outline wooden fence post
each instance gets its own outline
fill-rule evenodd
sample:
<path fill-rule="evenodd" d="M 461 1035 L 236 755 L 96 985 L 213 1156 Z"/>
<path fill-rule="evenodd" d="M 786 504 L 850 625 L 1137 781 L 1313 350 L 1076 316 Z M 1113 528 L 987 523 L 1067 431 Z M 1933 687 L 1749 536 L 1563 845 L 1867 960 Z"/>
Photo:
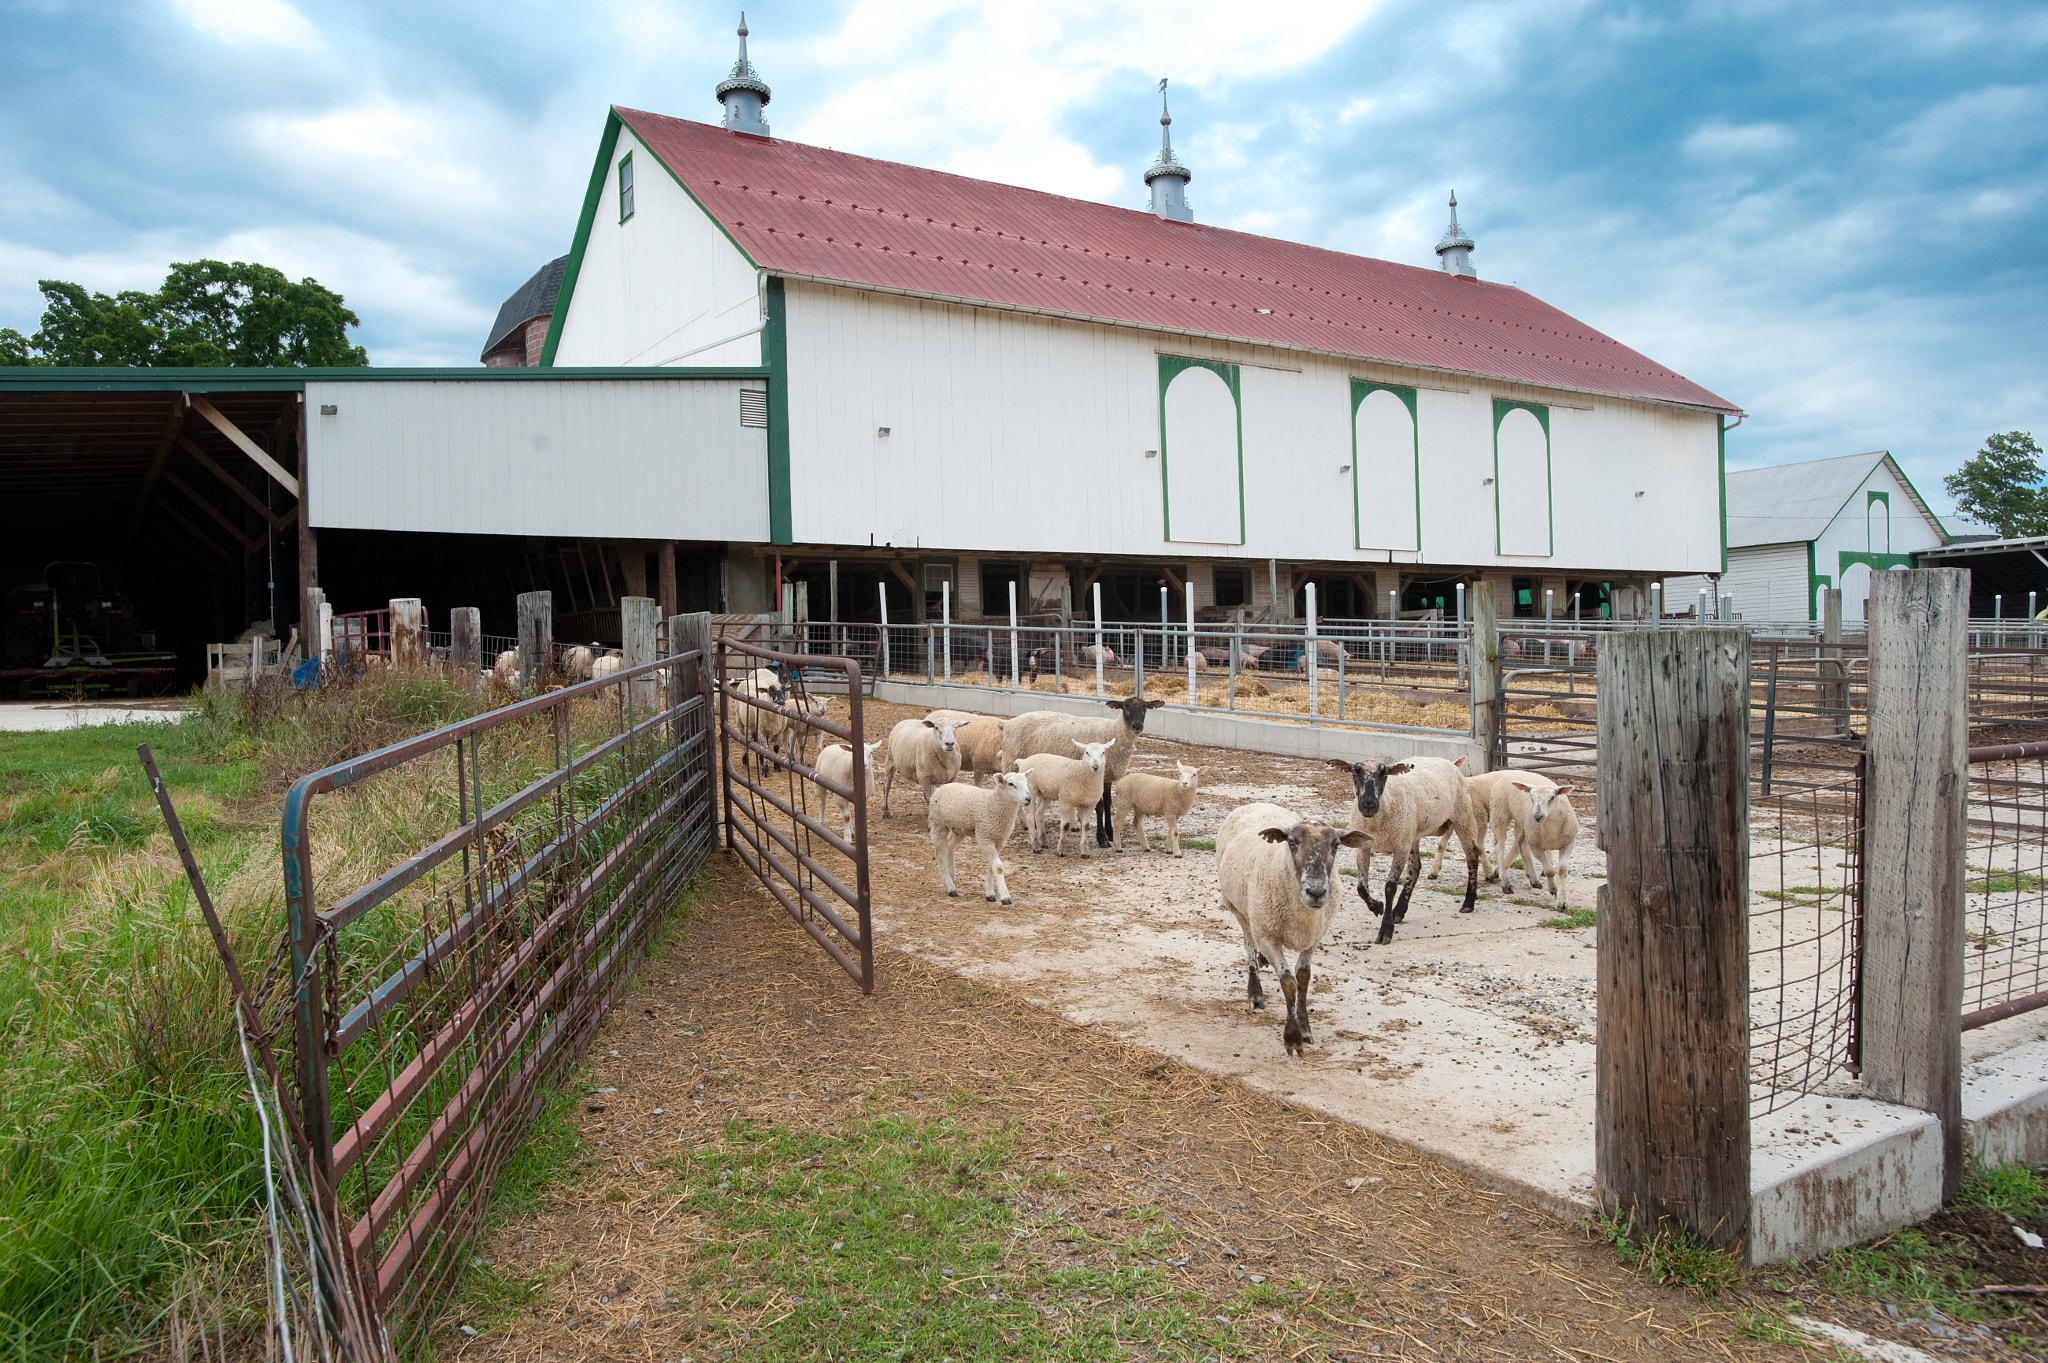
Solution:
<path fill-rule="evenodd" d="M 1852 728 L 1848 712 L 1848 691 L 1840 646 L 1842 637 L 1842 591 L 1838 588 L 1825 588 L 1821 594 L 1822 634 L 1823 648 L 1819 674 L 1823 681 L 1819 704 L 1827 710 L 1840 713 L 1840 733 L 1847 736 Z"/>
<path fill-rule="evenodd" d="M 428 655 L 424 607 L 420 598 L 395 598 L 389 600 L 392 660 L 393 669 L 416 670 L 425 666 Z"/>
<path fill-rule="evenodd" d="M 1496 751 L 1496 744 L 1501 732 L 1499 717 L 1499 691 L 1500 679 L 1497 607 L 1494 583 L 1482 581 L 1475 584 L 1468 594 L 1472 625 L 1472 636 L 1469 669 L 1473 741 L 1485 751 L 1485 770 L 1491 770 L 1501 764 L 1505 753 Z"/>
<path fill-rule="evenodd" d="M 554 666 L 554 646 L 551 591 L 544 590 L 519 594 L 516 599 L 517 606 L 519 667 L 522 689 L 537 694 L 551 682 Z"/>
<path fill-rule="evenodd" d="M 627 669 L 657 661 L 657 600 L 642 596 L 625 596 L 621 600 L 622 667 Z M 629 698 L 635 711 L 653 710 L 656 690 L 654 679 L 650 676 L 628 682 Z"/>
<path fill-rule="evenodd" d="M 479 607 L 460 607 L 451 610 L 449 667 L 451 674 L 462 679 L 466 684 L 474 685 L 482 668 L 481 624 Z"/>
<path fill-rule="evenodd" d="M 1962 568 L 1874 572 L 1867 607 L 1869 678 L 1863 876 L 1862 1085 L 1870 1096 L 1935 1114 L 1944 1126 L 1944 1200 L 1955 1195 L 1965 1167 L 1960 1098 L 1960 1014 L 1963 987 L 1967 774 L 1967 623 L 1970 573 Z"/>
<path fill-rule="evenodd" d="M 1598 891 L 1596 1094 L 1596 1172 L 1601 1207 L 1630 1213 L 1645 1227 L 1669 1218 L 1726 1248 L 1745 1254 L 1751 1230 L 1748 992 L 1749 639 L 1741 629 L 1619 631 L 1601 642 L 1598 667 L 1598 842 L 1607 854 L 1608 879 Z"/>

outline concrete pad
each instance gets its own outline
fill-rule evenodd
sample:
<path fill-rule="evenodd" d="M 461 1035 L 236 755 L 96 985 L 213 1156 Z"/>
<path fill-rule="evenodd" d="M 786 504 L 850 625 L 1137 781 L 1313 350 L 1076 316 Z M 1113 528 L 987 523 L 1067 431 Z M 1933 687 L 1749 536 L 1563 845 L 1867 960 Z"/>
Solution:
<path fill-rule="evenodd" d="M 1942 1142 L 1939 1121 L 1929 1114 L 1868 1099 L 1807 1095 L 1752 1123 L 1752 1172 L 1751 1261 L 1760 1264 L 1812 1257 L 1920 1220 L 1937 1212 L 1942 1205 Z"/>
<path fill-rule="evenodd" d="M 181 699 L 169 702 L 88 702 L 76 704 L 65 702 L 18 702 L 0 703 L 0 732 L 49 732 L 106 724 L 148 722 L 177 722 L 185 716 L 185 702 Z"/>
<path fill-rule="evenodd" d="M 2002 1054 L 1964 1065 L 1962 1102 L 1966 1148 L 1987 1166 L 2048 1163 L 2048 1041 L 2034 1041 Z"/>

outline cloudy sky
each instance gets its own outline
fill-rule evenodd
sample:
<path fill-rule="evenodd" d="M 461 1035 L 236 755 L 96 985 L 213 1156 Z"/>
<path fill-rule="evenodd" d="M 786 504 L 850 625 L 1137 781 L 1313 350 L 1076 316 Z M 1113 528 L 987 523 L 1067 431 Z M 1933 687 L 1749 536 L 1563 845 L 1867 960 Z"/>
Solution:
<path fill-rule="evenodd" d="M 1190 198 L 1201 220 L 1426 266 L 1454 186 L 1482 275 L 1517 284 L 1735 401 L 1751 414 L 1730 442 L 1731 462 L 1745 467 L 1889 447 L 1938 507 L 1941 480 L 1993 430 L 2029 429 L 2048 439 L 2048 6 L 2012 5 L 1381 0 L 1283 4 L 961 0 L 794 4 L 775 0 L 750 11 L 753 60 L 776 92 L 768 113 L 776 135 L 1136 208 L 1157 139 L 1155 81 L 1174 78 L 1176 147 L 1195 172 Z M 375 365 L 473 364 L 500 299 L 568 243 L 608 103 L 714 120 L 713 85 L 732 63 L 734 12 L 676 0 L 557 4 L 270 0 L 0 1 L 0 325 L 35 329 L 40 277 L 71 279 L 99 291 L 156 287 L 171 260 L 258 259 L 345 293 Z"/>

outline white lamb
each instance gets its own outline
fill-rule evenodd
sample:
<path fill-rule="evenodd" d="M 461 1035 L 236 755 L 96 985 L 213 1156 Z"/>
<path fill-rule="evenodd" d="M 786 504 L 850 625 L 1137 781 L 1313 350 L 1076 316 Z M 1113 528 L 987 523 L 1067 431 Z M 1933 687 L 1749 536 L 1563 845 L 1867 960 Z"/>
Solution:
<path fill-rule="evenodd" d="M 942 785 L 934 790 L 928 807 L 928 824 L 943 887 L 949 896 L 958 897 L 954 858 L 958 844 L 970 837 L 986 859 L 985 899 L 1007 905 L 1012 903 L 1000 850 L 1015 827 L 1019 813 L 1034 804 L 1027 777 L 1018 773 L 999 773 L 989 791 L 962 783 Z"/>
<path fill-rule="evenodd" d="M 1042 851 L 1042 837 L 1046 818 L 1054 818 L 1055 854 L 1064 857 L 1064 840 L 1070 817 L 1077 834 L 1079 853 L 1086 856 L 1087 839 L 1084 818 L 1086 811 L 1096 808 L 1101 801 L 1106 775 L 1107 754 L 1114 742 L 1073 742 L 1082 755 L 1073 759 L 1052 754 L 1033 754 L 1017 761 L 1017 771 L 1028 774 L 1034 801 L 1028 817 L 1033 851 Z"/>
<path fill-rule="evenodd" d="M 1206 767 L 1194 766 L 1176 760 L 1177 777 L 1151 773 L 1129 773 L 1115 783 L 1115 798 L 1122 803 L 1123 812 L 1118 824 L 1116 847 L 1122 850 L 1126 832 L 1134 832 L 1141 852 L 1149 847 L 1142 821 L 1146 815 L 1165 819 L 1167 848 L 1174 857 L 1183 856 L 1179 835 L 1179 822 L 1188 812 L 1197 794 L 1199 777 Z"/>
<path fill-rule="evenodd" d="M 951 782 L 960 769 L 956 720 L 907 719 L 895 725 L 888 738 L 882 766 L 878 773 L 884 784 L 884 818 L 891 817 L 890 797 L 898 771 L 919 785 L 928 804 L 934 788 Z"/>
<path fill-rule="evenodd" d="M 1492 824 L 1503 889 L 1512 889 L 1512 855 L 1518 851 L 1531 892 L 1537 892 L 1539 876 L 1559 906 L 1563 905 L 1569 853 L 1579 834 L 1579 819 L 1569 798 L 1572 787 L 1552 783 L 1546 778 L 1523 771 L 1506 783 L 1505 797 L 1495 803 Z M 1503 840 L 1512 838 L 1512 850 Z"/>
<path fill-rule="evenodd" d="M 1456 763 L 1435 758 L 1415 757 L 1391 766 L 1382 762 L 1373 766 L 1329 758 L 1330 764 L 1349 771 L 1354 781 L 1357 815 L 1351 820 L 1353 828 L 1369 836 L 1356 855 L 1357 893 L 1381 919 L 1377 943 L 1391 943 L 1396 923 L 1403 921 L 1423 860 L 1421 840 L 1455 831 L 1467 856 L 1468 878 L 1460 913 L 1472 913 L 1477 894 L 1480 841 L 1465 780 Z M 1374 848 L 1384 849 L 1391 857 L 1384 904 L 1374 899 L 1369 889 Z M 1405 869 L 1406 884 L 1399 884 Z"/>
<path fill-rule="evenodd" d="M 824 746 L 819 753 L 815 769 L 820 776 L 850 790 L 852 786 L 854 773 L 853 750 L 850 744 L 838 743 Z M 854 808 L 851 800 L 828 790 L 827 799 L 833 811 L 841 819 L 843 839 L 851 843 L 854 837 Z M 864 764 L 871 790 L 877 752 L 883 748 L 884 740 L 864 744 Z"/>
<path fill-rule="evenodd" d="M 1067 754 L 1069 744 L 1111 740 L 1102 803 L 1097 807 L 1096 845 L 1107 848 L 1112 845 L 1113 811 L 1113 783 L 1126 773 L 1149 711 L 1165 702 L 1135 698 L 1104 702 L 1109 709 L 1119 712 L 1116 718 L 1090 719 L 1054 711 L 1032 711 L 1011 718 L 1004 723 L 999 769 L 1008 771 L 1023 757 L 1040 753 Z"/>
<path fill-rule="evenodd" d="M 1312 956 L 1334 920 L 1340 897 L 1333 888 L 1339 846 L 1365 847 L 1369 837 L 1358 829 L 1342 832 L 1321 823 L 1304 823 L 1284 809 L 1285 821 L 1262 822 L 1255 828 L 1242 824 L 1219 860 L 1218 876 L 1224 906 L 1242 926 L 1247 964 L 1247 994 L 1254 1010 L 1265 1008 L 1259 965 L 1262 958 L 1273 962 L 1288 1009 L 1282 1036 L 1287 1054 L 1296 1055 L 1314 1041 L 1308 1011 Z M 1277 807 L 1254 805 L 1242 810 L 1270 810 Z"/>
<path fill-rule="evenodd" d="M 596 680 L 612 676 L 624 667 L 623 655 L 608 652 L 603 656 L 590 660 L 587 671 L 589 679 Z"/>

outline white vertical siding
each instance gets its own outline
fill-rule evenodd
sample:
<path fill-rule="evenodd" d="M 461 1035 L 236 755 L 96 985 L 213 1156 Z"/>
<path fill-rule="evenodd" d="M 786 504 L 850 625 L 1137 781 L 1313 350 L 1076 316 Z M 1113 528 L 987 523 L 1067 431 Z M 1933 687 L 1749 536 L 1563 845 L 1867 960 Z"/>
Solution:
<path fill-rule="evenodd" d="M 759 541 L 767 538 L 766 432 L 740 426 L 740 380 L 562 380 L 537 378 L 517 381 L 379 382 L 308 382 L 307 391 L 311 524 L 322 527 L 502 534 Z M 338 408 L 332 417 L 318 414 L 323 403 Z"/>
<path fill-rule="evenodd" d="M 1735 612 L 1748 621 L 1800 621 L 1812 618 L 1807 597 L 1808 571 L 1807 544 L 1802 541 L 1787 544 L 1730 548 L 1727 568 L 1718 585 L 1719 594 L 1735 596 Z M 1704 575 L 1666 578 L 1665 597 L 1667 610 L 1681 610 L 1698 603 L 1698 591 L 1711 585 Z"/>
<path fill-rule="evenodd" d="M 1506 556 L 1550 557 L 1552 553 L 1551 498 L 1551 458 L 1549 437 L 1536 416 L 1524 408 L 1514 408 L 1503 415 L 1497 429 L 1495 498 L 1500 552 Z"/>
<path fill-rule="evenodd" d="M 1205 366 L 1189 366 L 1173 376 L 1163 396 L 1164 429 L 1161 449 L 1168 502 L 1167 530 L 1174 541 L 1234 545 L 1241 541 L 1240 455 L 1237 402 L 1223 378 Z"/>
<path fill-rule="evenodd" d="M 1418 496 L 1416 424 L 1406 402 L 1394 392 L 1378 388 L 1361 401 L 1354 418 L 1356 456 L 1353 483 L 1358 547 L 1418 551 L 1418 518 L 1414 513 Z"/>

